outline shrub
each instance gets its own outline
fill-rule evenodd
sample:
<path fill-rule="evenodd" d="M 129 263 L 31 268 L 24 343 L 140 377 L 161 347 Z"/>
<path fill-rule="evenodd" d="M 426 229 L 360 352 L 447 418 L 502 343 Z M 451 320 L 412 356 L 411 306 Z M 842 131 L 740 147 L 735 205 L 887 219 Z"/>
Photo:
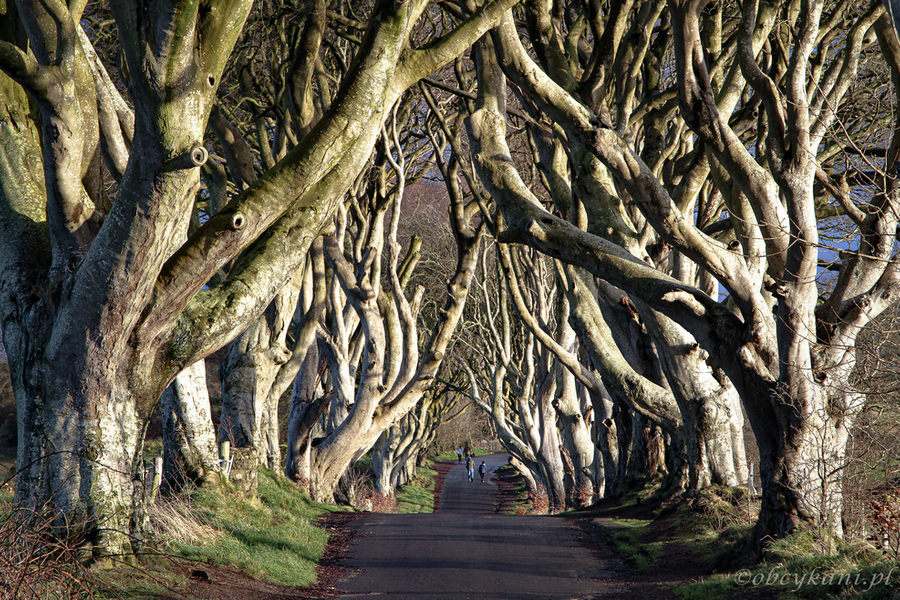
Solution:
<path fill-rule="evenodd" d="M 36 600 L 50 598 L 63 600 L 92 597 L 98 584 L 85 564 L 81 549 L 83 540 L 71 534 L 78 529 L 53 523 L 59 512 L 49 505 L 33 510 L 13 507 L 9 501 L 0 503 L 0 600 Z"/>

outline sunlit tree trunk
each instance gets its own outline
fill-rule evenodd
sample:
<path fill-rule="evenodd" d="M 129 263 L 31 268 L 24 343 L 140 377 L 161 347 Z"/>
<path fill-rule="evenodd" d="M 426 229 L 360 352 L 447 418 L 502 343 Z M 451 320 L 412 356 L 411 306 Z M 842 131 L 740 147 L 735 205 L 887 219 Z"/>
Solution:
<path fill-rule="evenodd" d="M 222 383 L 222 410 L 220 424 L 220 439 L 229 441 L 235 447 L 257 447 L 260 463 L 271 469 L 278 468 L 281 464 L 279 437 L 281 432 L 278 420 L 278 402 L 281 394 L 274 387 L 280 367 L 289 361 L 292 354 L 285 343 L 300 291 L 289 283 L 279 292 L 262 317 L 258 320 L 231 345 L 220 366 L 219 377 Z"/>
<path fill-rule="evenodd" d="M 216 439 L 213 427 L 204 361 L 198 361 L 179 374 L 161 396 L 160 403 L 163 431 L 163 489 L 177 490 L 187 482 L 204 485 L 212 484 L 219 469 Z"/>

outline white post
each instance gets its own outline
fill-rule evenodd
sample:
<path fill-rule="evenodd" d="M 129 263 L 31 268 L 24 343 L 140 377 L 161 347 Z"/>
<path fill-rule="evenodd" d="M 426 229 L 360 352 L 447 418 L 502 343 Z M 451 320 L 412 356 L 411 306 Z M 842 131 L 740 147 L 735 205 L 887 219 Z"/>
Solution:
<path fill-rule="evenodd" d="M 159 456 L 154 459 L 154 473 L 151 491 L 150 501 L 153 503 L 158 492 L 161 483 L 163 467 L 163 457 Z"/>
<path fill-rule="evenodd" d="M 220 462 L 220 469 L 227 479 L 230 473 L 230 441 L 225 440 L 225 441 L 220 442 L 219 446 Z"/>

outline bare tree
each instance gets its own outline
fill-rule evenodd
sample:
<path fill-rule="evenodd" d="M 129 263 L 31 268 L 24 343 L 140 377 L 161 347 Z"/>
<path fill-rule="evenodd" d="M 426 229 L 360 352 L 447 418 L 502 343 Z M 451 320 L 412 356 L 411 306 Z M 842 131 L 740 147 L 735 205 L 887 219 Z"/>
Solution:
<path fill-rule="evenodd" d="M 436 436 L 438 427 L 445 418 L 452 418 L 451 412 L 457 400 L 457 395 L 448 393 L 446 388 L 428 391 L 416 406 L 401 419 L 379 437 L 372 449 L 373 469 L 375 477 L 374 491 L 385 496 L 394 496 L 397 488 L 411 481 L 417 467 L 422 465 L 424 455 Z"/>
<path fill-rule="evenodd" d="M 335 233 L 324 240 L 324 255 L 333 275 L 328 283 L 327 326 L 321 330 L 328 367 L 327 389 L 331 392 L 324 434 L 314 442 L 312 432 L 313 418 L 291 420 L 299 429 L 291 430 L 287 472 L 308 484 L 313 497 L 329 500 L 346 469 L 419 403 L 430 390 L 460 320 L 474 272 L 483 226 L 473 221 L 476 214 L 462 196 L 451 194 L 450 219 L 457 246 L 456 268 L 446 286 L 443 307 L 430 329 L 420 329 L 419 310 L 424 289 L 418 286 L 410 292 L 406 288 L 418 262 L 419 246 L 414 239 L 403 259 L 398 234 L 407 174 L 407 163 L 414 164 L 411 154 L 421 154 L 417 146 L 400 140 L 397 125 L 404 120 L 394 117 L 384 133 L 384 147 L 375 159 L 373 176 L 365 179 L 346 210 L 340 210 Z M 316 409 L 312 406 L 292 408 L 294 414 L 313 414 Z M 296 393 L 295 400 L 310 399 Z M 405 110 L 410 117 L 417 109 Z M 312 377 L 309 370 L 302 377 Z"/>

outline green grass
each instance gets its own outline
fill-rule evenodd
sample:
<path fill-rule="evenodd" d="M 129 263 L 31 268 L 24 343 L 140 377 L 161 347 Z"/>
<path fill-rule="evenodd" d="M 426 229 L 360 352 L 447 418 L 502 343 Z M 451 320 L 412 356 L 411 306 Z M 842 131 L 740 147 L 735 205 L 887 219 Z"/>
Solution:
<path fill-rule="evenodd" d="M 286 586 L 306 586 L 316 582 L 316 565 L 324 550 L 329 535 L 312 523 L 315 517 L 325 512 L 339 510 L 334 506 L 317 504 L 299 492 L 296 486 L 274 471 L 260 468 L 258 498 L 246 499 L 236 495 L 230 489 L 198 490 L 191 497 L 168 503 L 170 520 L 160 516 L 167 504 L 159 505 L 155 521 L 159 523 L 160 551 L 174 557 L 196 561 L 199 565 L 210 564 L 234 569 L 270 583 Z M 105 597 L 135 600 L 153 597 L 167 588 L 178 589 L 183 583 L 173 576 L 165 558 L 151 556 L 142 563 L 140 572 L 121 568 L 104 576 L 116 590 Z"/>
<path fill-rule="evenodd" d="M 448 450 L 434 457 L 434 461 L 455 461 L 458 459 L 458 455 L 456 454 L 455 450 Z M 472 449 L 473 456 L 482 456 L 494 453 L 477 447 Z"/>
<path fill-rule="evenodd" d="M 456 454 L 455 450 L 450 450 L 437 455 L 434 458 L 435 461 L 449 461 L 453 460 L 454 461 L 458 459 L 458 455 Z"/>
<path fill-rule="evenodd" d="M 426 461 L 425 466 L 417 468 L 413 480 L 403 486 L 397 491 L 396 496 L 399 504 L 398 509 L 400 513 L 429 513 L 434 511 L 434 492 L 436 471 L 431 468 L 433 461 Z M 454 451 L 453 458 L 457 457 Z"/>
<path fill-rule="evenodd" d="M 672 589 L 679 597 L 685 600 L 700 600 L 727 599 L 733 597 L 737 589 L 736 585 L 731 576 L 715 575 L 714 576 L 686 585 L 680 586 L 676 586 Z"/>
<path fill-rule="evenodd" d="M 739 594 L 783 600 L 835 600 L 851 598 L 859 600 L 886 600 L 897 597 L 894 592 L 900 579 L 900 562 L 885 560 L 882 554 L 869 546 L 857 544 L 836 544 L 833 554 L 826 556 L 818 553 L 811 543 L 813 537 L 805 532 L 774 542 L 775 553 L 766 561 L 728 574 L 714 575 L 701 581 L 673 588 L 677 595 L 686 600 L 708 600 L 732 598 Z"/>
<path fill-rule="evenodd" d="M 729 600 L 733 598 L 761 598 L 781 600 L 841 600 L 845 599 L 876 600 L 896 598 L 894 592 L 900 582 L 900 561 L 888 560 L 883 553 L 866 544 L 844 544 L 838 541 L 829 542 L 813 531 L 800 532 L 771 544 L 767 560 L 758 563 L 745 542 L 758 512 L 758 499 L 748 497 L 745 488 L 711 486 L 689 500 L 660 505 L 641 519 L 609 516 L 602 518 L 603 524 L 611 528 L 613 540 L 620 554 L 641 570 L 664 568 L 665 557 L 677 553 L 686 553 L 720 572 L 689 584 L 668 586 L 681 598 L 688 600 Z M 608 509 L 611 513 L 645 503 L 643 492 L 640 496 L 631 495 Z"/>
<path fill-rule="evenodd" d="M 335 508 L 314 503 L 299 493 L 295 485 L 282 476 L 265 469 L 259 469 L 259 499 L 255 502 L 236 500 L 233 496 L 219 492 L 200 491 L 197 495 L 198 511 L 208 522 L 212 528 L 225 534 L 204 545 L 174 544 L 175 549 L 184 557 L 205 560 L 216 564 L 235 567 L 248 574 L 277 584 L 299 586 L 312 584 L 315 580 L 315 568 L 327 541 L 327 532 L 313 525 L 312 519 L 318 515 Z"/>
<path fill-rule="evenodd" d="M 893 591 L 900 580 L 900 562 L 888 560 L 884 554 L 867 543 L 848 543 L 825 539 L 814 530 L 801 531 L 770 544 L 767 560 L 756 563 L 742 542 L 750 532 L 749 519 L 744 506 L 747 498 L 733 495 L 741 492 L 732 488 L 712 488 L 701 493 L 701 499 L 707 501 L 700 507 L 699 516 L 686 514 L 682 520 L 688 524 L 684 529 L 683 542 L 688 544 L 694 554 L 710 557 L 712 564 L 727 565 L 730 572 L 711 576 L 701 581 L 673 588 L 676 593 L 687 600 L 710 600 L 732 598 L 736 596 L 776 598 L 780 600 L 822 600 L 853 598 L 862 600 L 893 599 Z M 696 504 L 691 512 L 698 512 Z"/>
<path fill-rule="evenodd" d="M 665 557 L 677 553 L 688 552 L 698 560 L 711 566 L 719 562 L 734 561 L 727 554 L 734 551 L 735 543 L 748 533 L 751 521 L 748 515 L 746 504 L 748 499 L 744 488 L 713 487 L 704 490 L 696 498 L 670 503 L 660 503 L 653 501 L 657 490 L 651 486 L 638 490 L 634 490 L 606 509 L 612 515 L 602 518 L 603 525 L 610 528 L 614 544 L 621 555 L 643 571 L 659 568 Z M 693 594 L 708 600 L 716 587 L 728 587 L 727 583 L 718 582 L 714 579 L 701 582 L 696 589 L 682 590 L 678 593 Z M 646 510 L 637 517 L 626 518 L 613 516 L 624 510 L 634 516 L 634 507 L 646 506 Z M 573 513 L 586 513 L 591 509 L 587 509 Z"/>
<path fill-rule="evenodd" d="M 614 529 L 613 538 L 619 553 L 635 563 L 639 570 L 649 570 L 657 564 L 664 550 L 664 542 L 660 540 L 647 541 L 647 527 L 651 522 L 650 520 L 636 519 L 607 519 L 604 524 Z"/>
<path fill-rule="evenodd" d="M 504 464 L 496 469 L 495 473 L 499 479 L 503 480 L 505 488 L 510 495 L 505 498 L 501 504 L 500 509 L 503 514 L 523 514 L 528 512 L 533 508 L 525 478 L 521 474 L 516 468 L 508 464 Z"/>
<path fill-rule="evenodd" d="M 900 562 L 888 559 L 881 551 L 866 543 L 844 543 L 838 540 L 825 544 L 820 536 L 814 530 L 805 530 L 771 543 L 769 559 L 741 575 L 752 582 L 758 581 L 778 591 L 780 598 L 816 599 L 831 598 L 885 599 L 895 597 L 892 591 L 900 580 Z"/>

